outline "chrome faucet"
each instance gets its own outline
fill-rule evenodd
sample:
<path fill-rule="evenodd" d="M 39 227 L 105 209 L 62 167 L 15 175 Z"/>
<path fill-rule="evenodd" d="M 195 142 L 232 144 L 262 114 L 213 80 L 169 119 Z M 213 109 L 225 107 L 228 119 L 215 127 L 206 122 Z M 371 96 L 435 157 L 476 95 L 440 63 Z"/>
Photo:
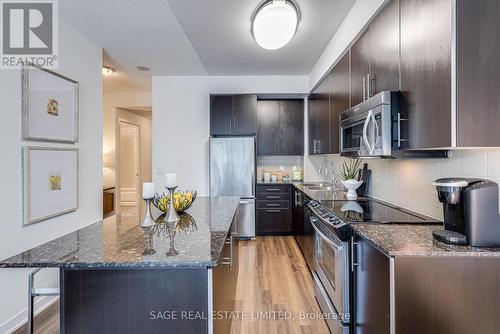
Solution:
<path fill-rule="evenodd" d="M 333 161 L 325 159 L 320 165 L 318 169 L 318 173 L 321 175 L 323 173 L 323 169 L 325 172 L 325 176 L 328 176 L 329 174 L 329 167 L 330 165 L 331 173 L 331 181 L 334 186 L 338 186 L 338 182 L 335 171 L 335 165 Z"/>
<path fill-rule="evenodd" d="M 320 165 L 318 171 L 319 174 L 321 175 L 323 171 L 324 168 L 325 171 L 325 175 L 328 175 L 328 166 L 324 166 L 328 163 L 332 161 L 330 161 L 325 159 Z"/>

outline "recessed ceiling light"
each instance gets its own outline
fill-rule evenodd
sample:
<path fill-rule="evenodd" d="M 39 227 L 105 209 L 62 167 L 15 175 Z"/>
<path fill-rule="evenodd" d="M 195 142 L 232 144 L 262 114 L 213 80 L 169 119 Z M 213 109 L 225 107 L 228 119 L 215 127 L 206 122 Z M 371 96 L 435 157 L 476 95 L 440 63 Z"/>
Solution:
<path fill-rule="evenodd" d="M 296 32 L 300 15 L 298 8 L 291 0 L 266 0 L 257 8 L 252 18 L 252 33 L 257 43 L 263 48 L 269 50 L 275 50 L 281 48 L 290 42 Z"/>
<path fill-rule="evenodd" d="M 105 76 L 109 76 L 114 73 L 115 69 L 111 67 L 107 66 L 103 66 L 102 69 L 102 75 Z"/>
<path fill-rule="evenodd" d="M 142 71 L 150 71 L 151 69 L 149 67 L 145 66 L 137 66 L 137 70 Z"/>

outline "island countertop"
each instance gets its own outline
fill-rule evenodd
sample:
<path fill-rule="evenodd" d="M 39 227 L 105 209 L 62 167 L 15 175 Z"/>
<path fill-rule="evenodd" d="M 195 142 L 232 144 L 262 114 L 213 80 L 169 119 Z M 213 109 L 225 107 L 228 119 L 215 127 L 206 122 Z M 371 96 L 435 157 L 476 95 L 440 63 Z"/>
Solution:
<path fill-rule="evenodd" d="M 53 267 L 68 268 L 152 268 L 175 267 L 211 267 L 217 265 L 223 246 L 239 205 L 239 197 L 198 197 L 190 208 L 180 218 L 184 223 L 168 229 L 153 233 L 153 248 L 156 252 L 151 255 L 143 255 L 146 246 L 144 230 L 138 226 L 139 222 L 127 223 L 114 219 L 98 222 L 0 262 L 0 268 Z M 172 256 L 165 255 L 171 246 L 171 239 L 178 255 Z"/>

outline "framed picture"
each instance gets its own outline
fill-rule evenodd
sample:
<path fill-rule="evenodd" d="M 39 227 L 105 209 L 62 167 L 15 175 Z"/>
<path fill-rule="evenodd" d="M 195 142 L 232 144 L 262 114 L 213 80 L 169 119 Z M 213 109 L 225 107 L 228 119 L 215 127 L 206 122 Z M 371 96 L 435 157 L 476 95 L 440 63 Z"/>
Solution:
<path fill-rule="evenodd" d="M 23 172 L 24 176 L 23 189 L 23 224 L 27 225 L 45 220 L 77 210 L 78 206 L 78 182 L 79 176 L 78 149 L 74 148 L 65 148 L 35 147 L 29 146 L 24 148 L 23 153 Z"/>
<path fill-rule="evenodd" d="M 54 72 L 34 66 L 28 66 L 22 69 L 22 98 L 23 120 L 23 138 L 29 140 L 34 140 L 58 142 L 75 143 L 78 141 L 78 108 L 79 104 L 78 87 L 78 82 L 72 80 Z"/>

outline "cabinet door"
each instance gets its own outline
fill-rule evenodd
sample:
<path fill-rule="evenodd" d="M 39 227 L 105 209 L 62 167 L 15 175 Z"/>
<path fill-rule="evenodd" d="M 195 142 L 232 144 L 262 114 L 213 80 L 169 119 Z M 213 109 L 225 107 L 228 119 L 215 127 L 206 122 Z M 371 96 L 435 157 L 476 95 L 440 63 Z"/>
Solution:
<path fill-rule="evenodd" d="M 459 0 L 457 4 L 457 102 L 457 146 L 466 147 L 500 147 L 500 137 L 498 133 L 500 126 L 500 43 L 500 22 L 499 18 L 500 8 L 500 0 L 485 0 L 477 1 Z"/>
<path fill-rule="evenodd" d="M 304 101 L 300 99 L 298 100 L 284 100 L 280 101 L 280 132 L 278 150 L 278 155 L 303 155 L 304 149 Z"/>
<path fill-rule="evenodd" d="M 369 32 L 370 56 L 370 73 L 372 78 L 371 85 L 372 94 L 375 95 L 382 91 L 399 91 L 399 0 L 392 0 L 388 5 L 374 20 L 370 25 Z"/>
<path fill-rule="evenodd" d="M 390 260 L 367 241 L 356 236 L 353 238 L 357 239 L 354 249 L 354 297 L 354 322 L 354 333 L 390 333 Z"/>
<path fill-rule="evenodd" d="M 316 129 L 317 151 L 318 154 L 326 154 L 330 153 L 330 128 L 329 121 L 330 123 L 329 106 L 329 78 L 327 75 L 320 83 L 316 89 L 317 99 L 317 110 Z"/>
<path fill-rule="evenodd" d="M 210 98 L 210 133 L 212 136 L 223 135 L 229 135 L 232 133 L 233 115 L 233 96 L 229 95 L 212 95 Z"/>
<path fill-rule="evenodd" d="M 409 149 L 417 149 L 447 147 L 451 147 L 451 9 L 450 0 L 420 1 L 422 0 L 400 0 L 401 20 L 401 90 L 403 94 L 403 104 L 407 109 L 409 140 L 408 145 Z"/>
<path fill-rule="evenodd" d="M 241 135 L 256 135 L 257 101 L 257 95 L 234 95 L 234 120 L 233 133 Z"/>
<path fill-rule="evenodd" d="M 276 100 L 258 100 L 257 123 L 257 155 L 278 155 L 278 140 L 280 129 L 280 102 Z"/>
<path fill-rule="evenodd" d="M 362 102 L 368 94 L 367 89 L 368 84 L 364 84 L 370 71 L 369 54 L 369 31 L 367 30 L 356 42 L 351 48 L 350 56 L 351 74 L 351 106 L 354 106 Z"/>
<path fill-rule="evenodd" d="M 293 228 L 295 232 L 295 238 L 301 250 L 303 251 L 303 238 L 305 233 L 304 228 L 305 230 L 305 224 L 304 220 L 305 218 L 305 214 L 304 201 L 302 192 L 298 190 L 294 190 L 293 193 Z"/>
<path fill-rule="evenodd" d="M 349 108 L 349 53 L 346 53 L 334 67 L 330 74 L 330 153 L 334 154 L 339 153 L 340 148 L 339 117 L 341 113 Z"/>
<path fill-rule="evenodd" d="M 317 110 L 317 98 L 314 92 L 309 95 L 307 102 L 308 104 L 308 140 L 309 154 L 311 155 L 318 154 L 317 133 L 316 129 L 317 115 L 318 115 Z"/>

